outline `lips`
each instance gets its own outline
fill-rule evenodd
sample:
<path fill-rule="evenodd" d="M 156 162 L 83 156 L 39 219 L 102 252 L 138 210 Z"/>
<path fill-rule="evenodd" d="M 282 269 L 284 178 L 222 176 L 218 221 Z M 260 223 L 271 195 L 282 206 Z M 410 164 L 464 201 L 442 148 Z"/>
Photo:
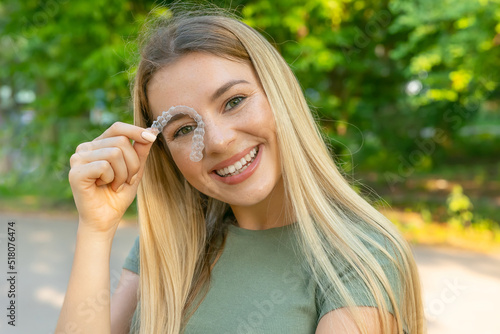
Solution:
<path fill-rule="evenodd" d="M 245 155 L 245 157 L 238 161 L 234 164 L 229 166 L 222 169 L 217 170 L 216 173 L 220 176 L 224 177 L 236 175 L 244 171 L 255 159 L 258 151 L 258 147 L 255 147 L 255 148 L 251 150 L 249 154 Z"/>
<path fill-rule="evenodd" d="M 233 175 L 225 176 L 221 176 L 217 174 L 217 170 L 213 170 L 213 172 L 209 175 L 216 180 L 226 184 L 231 185 L 237 184 L 242 182 L 251 176 L 258 167 L 260 162 L 261 157 L 263 153 L 263 149 L 264 145 L 262 144 L 256 147 L 252 147 L 233 157 L 215 166 L 219 170 L 224 169 L 221 167 L 228 168 L 224 166 L 230 166 L 238 161 L 238 157 L 244 156 L 256 148 L 256 155 L 248 165 L 238 173 L 234 173 Z"/>
<path fill-rule="evenodd" d="M 252 146 L 239 153 L 228 159 L 221 162 L 213 167 L 212 168 L 212 172 L 216 172 L 215 173 L 219 170 L 223 169 L 235 164 L 235 163 L 239 161 L 252 151 L 256 146 Z"/>

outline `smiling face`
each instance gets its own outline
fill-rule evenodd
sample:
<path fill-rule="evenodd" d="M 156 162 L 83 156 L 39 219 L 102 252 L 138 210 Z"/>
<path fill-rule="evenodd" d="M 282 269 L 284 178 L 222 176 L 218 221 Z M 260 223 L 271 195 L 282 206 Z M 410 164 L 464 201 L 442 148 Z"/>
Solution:
<path fill-rule="evenodd" d="M 171 119 L 162 132 L 175 163 L 188 182 L 202 193 L 234 206 L 252 206 L 260 203 L 268 198 L 277 185 L 282 185 L 281 171 L 274 118 L 266 96 L 255 73 L 250 65 L 202 53 L 190 53 L 163 68 L 154 75 L 148 87 L 148 99 L 155 119 L 164 111 L 173 106 L 182 105 L 195 109 L 202 117 L 205 127 L 203 158 L 200 162 L 193 162 L 189 158 L 196 121 L 188 116 L 182 114 Z"/>

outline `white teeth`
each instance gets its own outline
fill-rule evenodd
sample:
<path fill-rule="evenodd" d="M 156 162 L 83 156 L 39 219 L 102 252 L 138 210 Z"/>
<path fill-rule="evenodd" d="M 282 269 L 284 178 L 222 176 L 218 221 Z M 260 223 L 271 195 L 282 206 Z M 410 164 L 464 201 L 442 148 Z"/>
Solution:
<path fill-rule="evenodd" d="M 232 165 L 216 171 L 219 176 L 228 176 L 228 174 L 233 175 L 237 175 L 245 170 L 255 157 L 257 153 L 257 148 L 254 148 L 246 155 L 238 161 Z"/>

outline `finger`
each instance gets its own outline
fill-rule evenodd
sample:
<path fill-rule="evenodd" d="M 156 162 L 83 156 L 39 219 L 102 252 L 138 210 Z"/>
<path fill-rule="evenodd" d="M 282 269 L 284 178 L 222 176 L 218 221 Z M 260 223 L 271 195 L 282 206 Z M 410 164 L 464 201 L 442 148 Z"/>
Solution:
<path fill-rule="evenodd" d="M 154 142 L 156 139 L 156 135 L 151 131 L 145 129 L 141 127 L 130 124 L 120 122 L 116 122 L 109 127 L 106 131 L 93 141 L 105 138 L 120 136 L 125 136 L 137 142 L 145 144 Z"/>
<path fill-rule="evenodd" d="M 146 161 L 151 149 L 152 145 L 152 143 L 146 144 L 136 142 L 132 145 L 137 154 L 140 162 L 140 166 L 139 170 L 134 178 L 133 182 L 131 184 L 136 182 L 141 179 L 143 174 Z"/>
<path fill-rule="evenodd" d="M 110 164 L 107 164 L 103 163 L 104 167 L 104 169 L 102 169 L 96 182 L 96 185 L 100 186 L 101 185 L 108 184 L 117 178 L 116 177 L 114 171 Z M 91 163 L 91 168 L 95 168 L 96 170 L 96 174 L 99 167 L 99 163 L 97 162 L 93 162 L 95 163 Z"/>
<path fill-rule="evenodd" d="M 90 151 L 86 151 L 79 153 L 82 165 L 83 164 L 93 163 L 92 162 L 105 160 L 110 164 L 114 174 L 114 178 L 111 185 L 112 189 L 116 191 L 121 185 L 127 181 L 128 177 L 128 171 L 126 163 L 121 149 L 117 147 L 106 147 L 104 148 L 98 149 Z"/>
<path fill-rule="evenodd" d="M 95 183 L 99 182 L 103 184 L 108 184 L 112 182 L 115 178 L 114 171 L 109 162 L 105 160 L 95 161 L 84 165 L 79 165 L 72 168 L 69 173 L 69 179 L 71 184 L 83 183 L 89 186 Z"/>
<path fill-rule="evenodd" d="M 121 150 L 125 163 L 127 170 L 127 175 L 126 182 L 130 183 L 130 181 L 135 174 L 139 171 L 140 163 L 139 158 L 130 141 L 126 136 L 116 136 L 118 137 L 113 137 L 97 140 L 80 145 L 77 149 L 77 153 L 86 159 L 86 162 L 90 162 L 87 157 L 91 155 L 89 151 L 96 150 L 111 147 L 115 147 Z M 91 160 L 100 160 L 100 157 L 98 157 Z"/>

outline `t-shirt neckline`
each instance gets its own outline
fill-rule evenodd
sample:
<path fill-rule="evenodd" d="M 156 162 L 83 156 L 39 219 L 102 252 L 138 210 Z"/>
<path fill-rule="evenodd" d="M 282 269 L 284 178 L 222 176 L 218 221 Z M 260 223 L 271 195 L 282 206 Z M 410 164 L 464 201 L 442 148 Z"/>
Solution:
<path fill-rule="evenodd" d="M 285 231 L 288 231 L 292 229 L 292 228 L 296 223 L 286 225 L 262 230 L 253 230 L 242 228 L 238 226 L 231 224 L 228 225 L 228 227 L 229 231 L 235 234 L 242 235 L 253 236 L 257 236 L 272 235 L 282 233 Z"/>

